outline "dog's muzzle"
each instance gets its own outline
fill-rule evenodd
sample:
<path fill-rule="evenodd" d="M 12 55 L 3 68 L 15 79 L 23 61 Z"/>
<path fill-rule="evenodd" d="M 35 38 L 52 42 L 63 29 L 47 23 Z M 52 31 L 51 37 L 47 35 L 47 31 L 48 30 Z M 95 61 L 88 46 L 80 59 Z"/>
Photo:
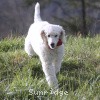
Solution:
<path fill-rule="evenodd" d="M 51 47 L 54 48 L 55 46 L 55 44 L 53 43 L 51 43 Z"/>
<path fill-rule="evenodd" d="M 56 47 L 55 44 L 56 43 L 52 43 L 50 44 L 51 48 L 49 46 L 50 49 L 54 49 Z M 62 44 L 62 40 L 60 38 L 57 44 L 57 46 L 61 46 Z"/>

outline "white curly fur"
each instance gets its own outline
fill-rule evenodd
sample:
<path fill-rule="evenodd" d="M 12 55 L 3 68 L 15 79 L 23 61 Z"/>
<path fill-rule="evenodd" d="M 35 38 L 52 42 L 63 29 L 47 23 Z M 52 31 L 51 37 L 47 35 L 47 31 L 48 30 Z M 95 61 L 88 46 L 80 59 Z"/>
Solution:
<path fill-rule="evenodd" d="M 40 6 L 38 2 L 35 6 L 34 23 L 30 26 L 27 37 L 25 39 L 25 49 L 26 53 L 30 56 L 32 56 L 36 53 L 39 57 L 41 61 L 43 70 L 47 81 L 50 87 L 55 88 L 53 89 L 57 89 L 58 87 L 58 81 L 56 77 L 56 73 L 60 71 L 62 59 L 64 54 L 64 48 L 65 36 L 65 32 L 61 26 L 59 25 L 57 25 L 51 24 L 46 21 L 42 21 L 41 17 L 40 16 Z M 58 46 L 59 38 L 61 43 L 60 46 L 59 44 Z"/>

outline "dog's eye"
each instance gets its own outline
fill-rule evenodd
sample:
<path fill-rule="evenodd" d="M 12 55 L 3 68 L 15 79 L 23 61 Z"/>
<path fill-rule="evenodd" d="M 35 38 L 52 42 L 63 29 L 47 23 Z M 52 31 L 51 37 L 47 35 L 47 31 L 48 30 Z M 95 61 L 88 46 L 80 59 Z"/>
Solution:
<path fill-rule="evenodd" d="M 55 35 L 56 38 L 58 35 Z"/>
<path fill-rule="evenodd" d="M 47 36 L 50 37 L 50 35 Z"/>

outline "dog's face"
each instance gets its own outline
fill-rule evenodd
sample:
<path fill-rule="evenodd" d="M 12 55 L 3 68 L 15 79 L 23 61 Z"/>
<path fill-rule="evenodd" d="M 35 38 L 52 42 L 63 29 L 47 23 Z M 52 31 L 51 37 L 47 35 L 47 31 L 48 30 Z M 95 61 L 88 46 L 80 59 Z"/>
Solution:
<path fill-rule="evenodd" d="M 49 33 L 51 34 L 47 34 L 46 37 L 47 38 L 48 46 L 52 49 L 54 49 L 56 47 L 60 37 L 60 34 L 54 33 Z"/>
<path fill-rule="evenodd" d="M 63 42 L 64 44 L 65 38 L 65 33 L 63 29 L 62 28 L 62 27 L 59 28 L 58 26 L 54 26 L 50 27 L 50 25 L 48 29 L 50 31 L 44 30 L 43 30 L 41 34 L 42 34 L 42 38 L 43 40 L 46 44 L 46 46 L 47 44 L 50 49 L 55 49 L 57 46 L 62 44 Z M 46 27 L 46 29 L 47 29 L 47 28 Z"/>

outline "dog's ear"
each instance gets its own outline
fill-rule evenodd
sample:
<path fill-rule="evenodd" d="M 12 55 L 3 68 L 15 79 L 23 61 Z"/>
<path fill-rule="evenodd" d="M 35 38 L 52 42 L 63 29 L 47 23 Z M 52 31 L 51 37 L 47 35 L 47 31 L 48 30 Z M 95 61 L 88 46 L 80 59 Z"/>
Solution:
<path fill-rule="evenodd" d="M 44 43 L 46 40 L 46 38 L 44 30 L 41 31 L 41 36 Z"/>
<path fill-rule="evenodd" d="M 60 38 L 64 44 L 66 41 L 65 34 L 65 30 L 62 30 L 60 33 Z"/>

